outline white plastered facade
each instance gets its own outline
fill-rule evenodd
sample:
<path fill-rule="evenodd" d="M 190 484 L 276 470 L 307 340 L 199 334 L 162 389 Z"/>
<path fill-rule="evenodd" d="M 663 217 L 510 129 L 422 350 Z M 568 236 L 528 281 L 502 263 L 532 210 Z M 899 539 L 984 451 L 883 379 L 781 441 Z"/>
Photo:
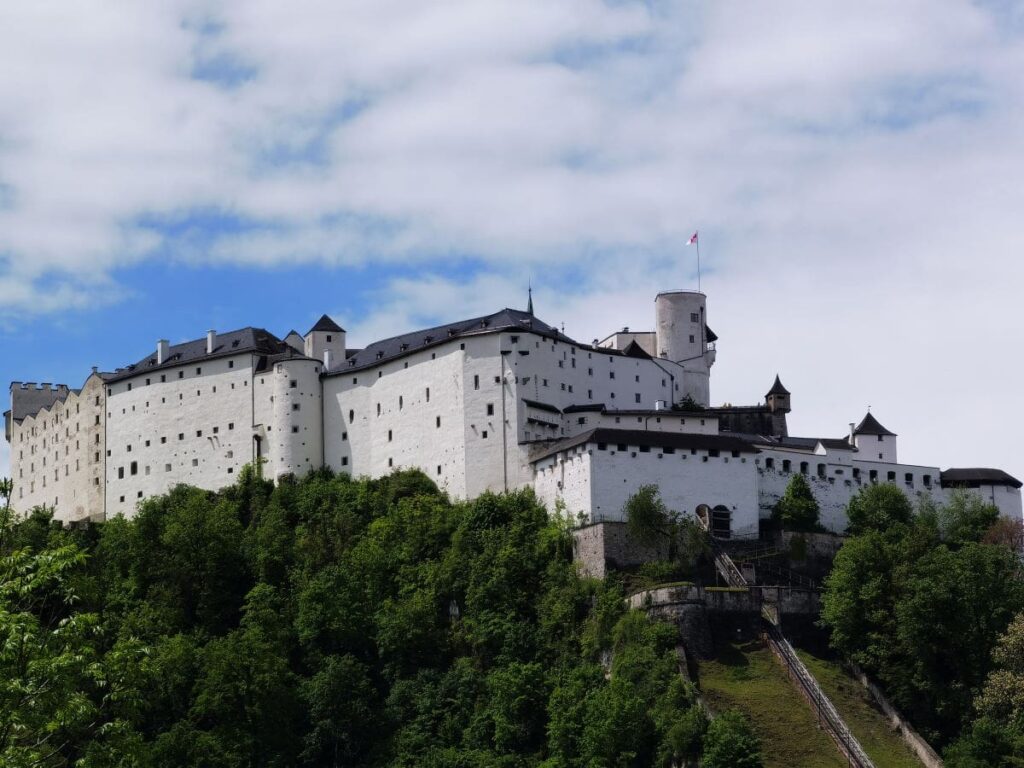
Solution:
<path fill-rule="evenodd" d="M 418 468 L 456 499 L 532 486 L 546 503 L 584 521 L 621 519 L 623 503 L 641 485 L 656 484 L 670 508 L 690 514 L 701 504 L 730 509 L 734 535 L 756 534 L 758 519 L 767 518 L 794 473 L 805 473 L 821 506 L 824 526 L 843 531 L 848 500 L 867 482 L 894 482 L 910 494 L 945 499 L 938 468 L 896 463 L 896 435 L 858 435 L 859 450 L 835 440 L 798 448 L 753 437 L 739 454 L 706 448 L 670 451 L 639 439 L 620 448 L 620 440 L 587 443 L 559 451 L 556 446 L 593 430 L 668 433 L 709 439 L 729 435 L 715 410 L 671 410 L 688 395 L 698 407 L 710 405 L 710 370 L 717 354 L 707 335 L 705 295 L 677 291 L 659 294 L 655 303 L 655 332 L 615 333 L 599 346 L 576 343 L 527 314 L 507 310 L 500 328 L 487 323 L 409 335 L 389 352 L 346 351 L 346 333 L 326 318 L 305 336 L 270 337 L 280 359 L 250 351 L 212 354 L 180 365 L 160 363 L 173 350 L 161 341 L 157 370 L 90 376 L 80 393 L 62 392 L 57 401 L 9 424 L 17 512 L 41 505 L 54 507 L 57 518 L 66 521 L 134 514 L 139 501 L 183 483 L 213 490 L 233 483 L 243 465 L 254 462 L 273 480 L 325 467 L 355 476 L 378 477 L 400 469 Z M 1020 490 L 1003 483 L 976 489 L 1010 518 L 1021 520 Z M 12 397 L 47 398 L 47 392 L 12 389 Z M 226 348 L 212 332 L 207 350 Z"/>

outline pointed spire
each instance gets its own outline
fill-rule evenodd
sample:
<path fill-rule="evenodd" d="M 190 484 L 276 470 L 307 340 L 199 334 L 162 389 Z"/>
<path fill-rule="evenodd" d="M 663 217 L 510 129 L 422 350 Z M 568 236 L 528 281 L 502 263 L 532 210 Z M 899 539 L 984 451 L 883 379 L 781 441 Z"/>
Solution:
<path fill-rule="evenodd" d="M 774 382 L 767 394 L 768 396 L 777 395 L 788 395 L 792 394 L 782 385 L 779 375 L 777 374 Z"/>
<path fill-rule="evenodd" d="M 532 280 L 528 284 L 528 300 L 527 313 L 534 316 L 534 310 L 532 296 Z"/>

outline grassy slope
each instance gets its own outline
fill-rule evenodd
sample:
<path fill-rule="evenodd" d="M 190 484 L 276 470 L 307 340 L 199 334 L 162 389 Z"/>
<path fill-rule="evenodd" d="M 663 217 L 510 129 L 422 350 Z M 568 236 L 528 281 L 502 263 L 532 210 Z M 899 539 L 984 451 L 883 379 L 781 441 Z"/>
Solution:
<path fill-rule="evenodd" d="M 837 663 L 820 658 L 801 650 L 799 655 L 844 718 L 847 724 L 878 768 L 920 768 L 921 764 L 896 733 L 891 729 L 883 715 L 873 706 L 869 695 L 858 682 L 849 676 Z"/>
<path fill-rule="evenodd" d="M 718 658 L 714 661 L 700 663 L 699 672 L 701 688 L 708 703 L 715 712 L 735 708 L 749 716 L 761 741 L 765 768 L 844 768 L 847 764 L 827 734 L 817 727 L 811 710 L 790 682 L 781 666 L 775 661 L 767 647 L 758 642 L 739 645 L 727 645 L 718 647 Z"/>

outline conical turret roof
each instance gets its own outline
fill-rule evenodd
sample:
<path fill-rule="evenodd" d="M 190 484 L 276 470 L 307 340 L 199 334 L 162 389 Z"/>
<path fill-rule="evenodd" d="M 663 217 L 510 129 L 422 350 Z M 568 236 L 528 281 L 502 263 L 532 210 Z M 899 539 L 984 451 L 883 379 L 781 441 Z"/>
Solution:
<path fill-rule="evenodd" d="M 768 391 L 767 396 L 782 396 L 791 394 L 782 384 L 778 373 L 770 390 Z"/>
<path fill-rule="evenodd" d="M 341 332 L 344 330 L 327 315 L 324 313 L 314 326 L 306 333 L 317 332 Z"/>
<path fill-rule="evenodd" d="M 857 427 L 854 430 L 854 434 L 876 435 L 891 436 L 896 436 L 896 433 L 892 432 L 879 423 L 877 420 L 869 411 Z"/>

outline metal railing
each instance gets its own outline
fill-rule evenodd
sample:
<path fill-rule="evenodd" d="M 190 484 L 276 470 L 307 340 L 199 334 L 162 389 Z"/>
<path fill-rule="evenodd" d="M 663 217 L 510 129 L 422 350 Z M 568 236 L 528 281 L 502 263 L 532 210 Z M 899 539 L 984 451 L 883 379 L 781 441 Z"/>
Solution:
<path fill-rule="evenodd" d="M 768 622 L 765 634 L 766 641 L 775 655 L 786 667 L 790 677 L 799 687 L 805 698 L 815 711 L 819 725 L 825 729 L 852 766 L 859 768 L 874 768 L 874 764 L 863 749 L 821 687 L 774 623 Z"/>

